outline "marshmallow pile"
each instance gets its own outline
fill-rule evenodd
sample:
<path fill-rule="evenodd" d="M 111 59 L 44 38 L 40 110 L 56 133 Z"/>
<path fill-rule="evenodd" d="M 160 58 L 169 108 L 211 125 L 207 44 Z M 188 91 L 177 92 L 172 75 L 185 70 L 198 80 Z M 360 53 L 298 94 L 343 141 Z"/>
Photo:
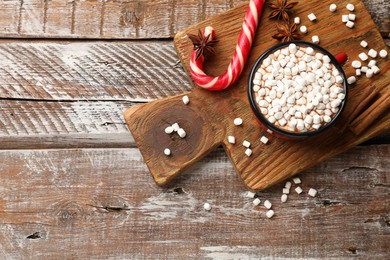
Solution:
<path fill-rule="evenodd" d="M 254 97 L 260 111 L 269 122 L 282 129 L 293 132 L 308 132 L 317 130 L 331 121 L 334 116 L 338 111 L 345 97 L 343 85 L 344 80 L 340 72 L 331 62 L 330 57 L 309 47 L 303 46 L 298 46 L 291 42 L 288 46 L 277 50 L 264 59 L 254 75 L 253 84 Z"/>

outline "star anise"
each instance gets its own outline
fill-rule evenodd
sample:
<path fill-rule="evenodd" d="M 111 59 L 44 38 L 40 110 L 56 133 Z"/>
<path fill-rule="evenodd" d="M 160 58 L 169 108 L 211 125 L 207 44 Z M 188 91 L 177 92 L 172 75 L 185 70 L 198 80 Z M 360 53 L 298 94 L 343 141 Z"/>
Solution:
<path fill-rule="evenodd" d="M 205 58 L 208 54 L 215 53 L 214 46 L 218 41 L 213 39 L 209 39 L 212 37 L 211 36 L 210 34 L 205 37 L 203 35 L 201 31 L 202 30 L 198 30 L 198 35 L 190 34 L 188 34 L 188 36 L 191 40 L 194 46 L 194 48 L 193 48 L 196 52 L 196 61 L 202 54 Z"/>
<path fill-rule="evenodd" d="M 296 31 L 297 27 L 296 23 L 292 23 L 292 25 L 291 25 L 288 23 L 282 23 L 284 24 L 277 23 L 277 27 L 278 33 L 277 33 L 272 36 L 273 38 L 283 42 L 292 41 L 300 38 L 300 34 L 297 32 Z"/>
<path fill-rule="evenodd" d="M 281 17 L 286 21 L 290 20 L 289 19 L 289 15 L 288 13 L 289 9 L 293 8 L 299 2 L 294 2 L 288 3 L 288 1 L 286 0 L 277 0 L 277 3 L 269 3 L 269 6 L 274 10 L 270 13 L 269 18 L 275 18 L 280 19 Z"/>

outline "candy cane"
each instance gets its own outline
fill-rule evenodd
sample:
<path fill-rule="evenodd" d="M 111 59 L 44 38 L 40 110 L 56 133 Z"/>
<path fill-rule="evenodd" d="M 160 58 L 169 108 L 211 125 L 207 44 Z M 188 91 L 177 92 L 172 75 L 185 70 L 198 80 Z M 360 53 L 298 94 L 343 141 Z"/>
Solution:
<path fill-rule="evenodd" d="M 196 60 L 196 50 L 193 51 L 190 62 L 190 72 L 195 83 L 201 87 L 213 91 L 225 89 L 235 82 L 241 73 L 244 67 L 248 57 L 257 27 L 264 4 L 264 0 L 251 0 L 245 16 L 242 29 L 240 33 L 233 57 L 225 73 L 216 77 L 208 76 L 203 70 L 204 56 L 202 55 Z M 209 26 L 203 30 L 203 37 L 205 38 L 209 36 L 209 40 L 212 40 L 215 36 L 215 30 Z"/>

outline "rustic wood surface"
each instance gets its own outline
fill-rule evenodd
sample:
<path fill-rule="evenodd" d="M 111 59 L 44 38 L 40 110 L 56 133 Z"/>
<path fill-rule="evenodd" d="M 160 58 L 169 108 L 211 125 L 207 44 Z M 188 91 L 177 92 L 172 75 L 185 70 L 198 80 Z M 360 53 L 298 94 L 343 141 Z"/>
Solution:
<path fill-rule="evenodd" d="M 247 96 L 247 80 L 253 65 L 258 57 L 266 50 L 278 42 L 271 37 L 275 32 L 275 21 L 268 19 L 271 9 L 266 7 L 259 21 L 260 25 L 256 34 L 247 64 L 236 84 L 227 91 L 211 92 L 196 88 L 189 94 L 190 104 L 184 106 L 180 96 L 161 100 L 131 108 L 124 114 L 127 124 L 156 182 L 160 185 L 164 185 L 218 146 L 223 145 L 237 172 L 248 188 L 254 190 L 265 189 L 319 162 L 346 150 L 380 133 L 390 129 L 390 114 L 383 115 L 387 108 L 379 111 L 377 117 L 368 116 L 367 126 L 356 135 L 347 130 L 336 135 L 330 130 L 317 137 L 298 142 L 273 138 L 268 145 L 263 145 L 259 140 L 261 136 L 272 137 L 261 128 L 250 107 Z M 379 49 L 387 48 L 380 34 L 361 1 L 354 1 L 356 8 L 354 12 L 364 23 L 358 21 L 352 30 L 340 21 L 340 10 L 334 14 L 329 15 L 329 6 L 332 0 L 319 2 L 315 1 L 306 1 L 295 8 L 294 15 L 302 17 L 302 24 L 308 25 L 309 33 L 301 38 L 310 42 L 312 35 L 321 35 L 321 46 L 335 54 L 345 51 L 349 56 L 349 62 L 344 65 L 346 76 L 355 75 L 355 70 L 350 64 L 362 50 L 359 44 L 362 39 L 369 39 L 370 48 Z M 216 37 L 219 41 L 215 49 L 216 55 L 207 60 L 206 69 L 210 75 L 220 75 L 226 70 L 235 47 L 247 6 L 243 5 L 183 30 L 176 34 L 174 41 L 177 51 L 186 71 L 189 72 L 189 62 L 193 49 L 193 45 L 188 36 L 209 25 L 213 26 L 216 32 Z M 364 93 L 373 82 L 381 95 L 390 93 L 390 63 L 386 58 L 377 62 L 381 68 L 381 74 L 371 79 L 360 77 L 355 85 L 351 85 L 346 110 L 353 110 L 356 104 L 361 102 L 357 95 L 353 96 L 353 92 Z M 175 138 L 164 133 L 164 128 L 176 122 L 188 133 L 185 139 Z M 315 5 L 318 22 L 313 23 L 304 19 L 311 11 Z M 249 157 L 244 153 L 246 148 L 240 145 L 245 140 L 250 142 L 253 155 Z M 243 126 L 235 127 L 232 123 L 237 116 L 243 119 Z M 232 145 L 226 140 L 229 135 L 235 136 L 236 144 Z M 161 152 L 165 148 L 170 148 L 173 154 L 168 157 Z M 377 105 L 374 101 L 368 109 L 374 110 Z M 335 124 L 349 124 L 346 119 Z"/>
<path fill-rule="evenodd" d="M 0 259 L 7 259 L 245 259 L 349 259 L 388 259 L 390 255 L 389 147 L 390 133 L 386 133 L 301 173 L 304 195 L 291 194 L 286 204 L 280 204 L 281 183 L 258 194 L 262 200 L 270 199 L 277 215 L 271 220 L 265 219 L 265 207 L 253 207 L 250 199 L 243 197 L 246 191 L 224 151 L 220 148 L 207 156 L 168 186 L 161 189 L 155 185 L 123 119 L 123 111 L 132 106 L 190 91 L 192 87 L 175 52 L 172 37 L 179 31 L 248 1 L 199 0 L 195 1 L 106 1 L 98 0 L 78 1 L 9 0 L 0 2 L 0 179 Z M 364 0 L 366 6 L 385 41 L 389 44 L 389 2 L 380 0 Z M 318 196 L 312 199 L 305 194 L 310 187 L 318 189 Z M 201 209 L 207 200 L 214 207 L 209 213 Z"/>

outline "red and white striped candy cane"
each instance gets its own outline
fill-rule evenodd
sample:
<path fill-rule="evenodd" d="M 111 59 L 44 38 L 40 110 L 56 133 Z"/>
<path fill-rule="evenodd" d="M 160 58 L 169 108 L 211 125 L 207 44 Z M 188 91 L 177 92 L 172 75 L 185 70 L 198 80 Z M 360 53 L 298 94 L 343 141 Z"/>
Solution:
<path fill-rule="evenodd" d="M 235 82 L 241 73 L 246 63 L 251 47 L 264 4 L 264 0 L 251 0 L 244 19 L 242 30 L 241 30 L 233 57 L 225 73 L 219 76 L 215 77 L 207 75 L 203 70 L 204 56 L 202 55 L 196 60 L 196 50 L 193 51 L 190 62 L 190 69 L 191 75 L 195 83 L 201 87 L 213 91 L 225 89 Z M 209 26 L 203 30 L 203 37 L 210 35 L 210 40 L 215 37 L 215 30 Z"/>

